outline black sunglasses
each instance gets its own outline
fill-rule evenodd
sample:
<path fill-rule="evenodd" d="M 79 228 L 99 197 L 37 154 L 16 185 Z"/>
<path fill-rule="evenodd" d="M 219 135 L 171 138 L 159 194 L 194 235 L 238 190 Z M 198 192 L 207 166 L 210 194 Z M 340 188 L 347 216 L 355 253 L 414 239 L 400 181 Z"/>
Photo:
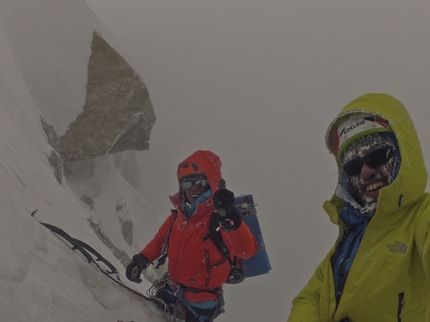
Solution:
<path fill-rule="evenodd" d="M 183 181 L 182 180 L 181 185 L 184 190 L 188 190 L 192 188 L 193 184 L 197 187 L 199 188 L 203 188 L 207 187 L 208 183 L 206 179 L 200 179 L 198 180 L 191 180 Z"/>
<path fill-rule="evenodd" d="M 355 176 L 360 174 L 364 163 L 365 164 L 373 169 L 377 168 L 387 163 L 393 156 L 393 151 L 392 147 L 387 146 L 379 148 L 372 151 L 365 155 L 365 156 L 348 161 L 343 165 L 343 170 L 347 176 Z"/>

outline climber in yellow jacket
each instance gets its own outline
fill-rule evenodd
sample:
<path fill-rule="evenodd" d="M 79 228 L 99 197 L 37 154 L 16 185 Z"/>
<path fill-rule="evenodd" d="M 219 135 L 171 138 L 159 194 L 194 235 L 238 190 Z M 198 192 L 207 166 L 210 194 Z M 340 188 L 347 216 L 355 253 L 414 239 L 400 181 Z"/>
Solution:
<path fill-rule="evenodd" d="M 330 152 L 335 155 L 339 170 L 338 183 L 334 194 L 330 200 L 325 202 L 323 207 L 333 223 L 339 226 L 339 236 L 335 244 L 301 292 L 295 297 L 288 322 L 430 322 L 430 194 L 426 193 L 427 175 L 419 140 L 408 112 L 398 100 L 386 94 L 366 94 L 349 103 L 330 125 L 326 135 L 326 143 Z"/>

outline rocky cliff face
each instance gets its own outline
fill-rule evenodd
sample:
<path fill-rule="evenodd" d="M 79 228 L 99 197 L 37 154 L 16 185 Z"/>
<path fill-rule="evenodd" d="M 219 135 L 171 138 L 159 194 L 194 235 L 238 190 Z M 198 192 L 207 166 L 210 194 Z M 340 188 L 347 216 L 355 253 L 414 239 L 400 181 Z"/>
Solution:
<path fill-rule="evenodd" d="M 120 173 L 122 167 L 134 169 L 134 181 L 138 176 L 138 170 L 133 155 L 118 153 L 132 150 L 141 151 L 149 148 L 150 132 L 156 119 L 147 88 L 143 82 L 123 57 L 95 32 L 93 35 L 89 60 L 85 103 L 81 111 L 62 136 L 58 136 L 54 127 L 41 117 L 42 128 L 52 149 L 48 156 L 50 166 L 58 182 L 62 184 L 65 175 L 68 183 L 90 216 L 88 220 L 95 233 L 120 261 L 125 267 L 131 258 L 119 247 L 111 239 L 118 243 L 118 239 L 105 233 L 102 223 L 104 218 L 110 213 L 117 215 L 121 236 L 128 246 L 133 246 L 133 222 L 130 217 L 121 188 L 113 186 L 108 193 L 104 187 L 107 175 L 117 172 L 112 170 L 113 164 Z M 99 204 L 106 194 L 111 195 L 111 204 Z M 133 187 L 139 182 L 129 182 Z M 116 153 L 115 158 L 107 156 Z M 114 160 L 118 161 L 121 166 L 116 165 Z M 112 179 L 111 183 L 116 181 L 121 179 Z M 126 180 L 131 179 L 124 176 Z"/>
<path fill-rule="evenodd" d="M 61 156 L 65 162 L 77 161 L 129 150 L 146 150 L 149 146 L 150 132 L 155 121 L 155 116 L 147 88 L 139 77 L 121 56 L 101 37 L 94 32 L 91 48 L 91 55 L 89 59 L 88 68 L 87 94 L 83 110 L 71 124 L 65 134 L 58 139 L 55 149 Z"/>

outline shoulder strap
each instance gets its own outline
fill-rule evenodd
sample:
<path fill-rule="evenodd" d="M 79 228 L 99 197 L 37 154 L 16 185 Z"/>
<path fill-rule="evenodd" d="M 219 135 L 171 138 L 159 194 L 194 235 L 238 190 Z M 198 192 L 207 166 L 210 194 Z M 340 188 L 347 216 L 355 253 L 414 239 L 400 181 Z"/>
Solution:
<path fill-rule="evenodd" d="M 223 254 L 230 264 L 232 266 L 234 266 L 234 261 L 231 260 L 228 248 L 225 244 L 222 239 L 221 233 L 217 229 L 219 225 L 216 215 L 212 215 L 209 224 L 209 235 L 218 250 Z M 162 256 L 160 257 L 159 262 L 156 268 L 157 268 L 161 265 L 163 265 L 166 259 L 168 251 L 170 236 L 175 222 L 177 218 L 177 211 L 175 210 L 171 213 L 175 215 L 174 220 L 173 220 L 166 238 L 162 248 L 162 253 L 161 251 Z"/>
<path fill-rule="evenodd" d="M 209 224 L 209 229 L 210 237 L 219 251 L 222 253 L 233 267 L 234 264 L 230 257 L 229 251 L 227 247 L 223 241 L 222 238 L 220 231 L 218 230 L 217 229 L 219 225 L 217 218 L 217 215 L 213 214 L 211 217 Z"/>

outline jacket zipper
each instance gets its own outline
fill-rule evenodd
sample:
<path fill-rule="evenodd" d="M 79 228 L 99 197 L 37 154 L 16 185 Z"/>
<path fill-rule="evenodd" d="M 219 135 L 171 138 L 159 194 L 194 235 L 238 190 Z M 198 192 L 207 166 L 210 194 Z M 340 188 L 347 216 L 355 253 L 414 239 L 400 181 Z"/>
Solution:
<path fill-rule="evenodd" d="M 404 292 L 398 294 L 398 309 L 397 316 L 398 322 L 401 322 L 401 315 L 402 309 L 405 303 L 404 300 Z"/>
<path fill-rule="evenodd" d="M 346 270 L 346 266 L 351 259 L 351 255 L 357 239 L 359 235 L 355 235 L 352 239 L 349 244 L 344 258 L 340 260 L 339 264 L 337 268 L 337 276 L 338 282 L 335 286 L 335 295 L 337 304 L 339 304 L 341 296 L 343 292 L 346 282 L 347 277 Z M 331 257 L 332 267 L 334 268 L 333 273 L 335 273 L 336 266 L 335 265 L 336 260 L 341 250 L 344 243 L 345 243 L 348 236 L 351 232 L 350 230 L 345 230 L 341 239 L 337 245 L 336 244 L 336 249 L 334 253 L 333 253 Z"/>
<path fill-rule="evenodd" d="M 208 273 L 206 279 L 206 285 L 204 286 L 208 287 L 209 285 L 210 280 L 211 276 L 211 267 L 209 255 L 209 251 L 207 250 L 205 250 L 206 263 L 207 273 Z"/>

